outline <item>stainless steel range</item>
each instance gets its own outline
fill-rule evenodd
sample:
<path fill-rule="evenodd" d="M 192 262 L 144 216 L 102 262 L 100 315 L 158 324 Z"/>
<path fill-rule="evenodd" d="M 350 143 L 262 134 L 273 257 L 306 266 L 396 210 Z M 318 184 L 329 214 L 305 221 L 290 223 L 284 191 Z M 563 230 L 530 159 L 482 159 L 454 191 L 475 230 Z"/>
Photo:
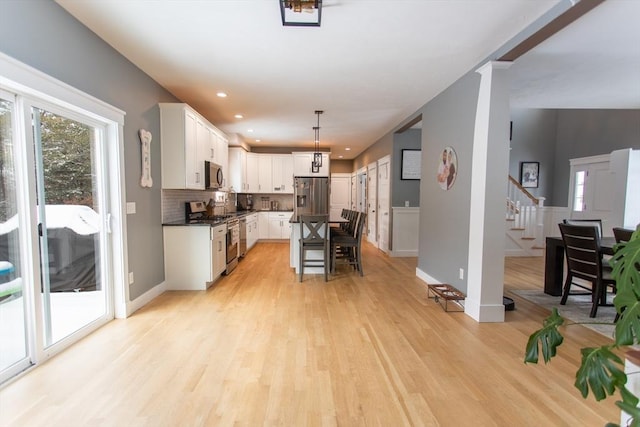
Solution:
<path fill-rule="evenodd" d="M 227 219 L 226 252 L 226 263 L 227 261 L 226 275 L 230 274 L 237 265 L 239 257 L 239 252 L 240 232 L 239 221 L 237 218 Z"/>

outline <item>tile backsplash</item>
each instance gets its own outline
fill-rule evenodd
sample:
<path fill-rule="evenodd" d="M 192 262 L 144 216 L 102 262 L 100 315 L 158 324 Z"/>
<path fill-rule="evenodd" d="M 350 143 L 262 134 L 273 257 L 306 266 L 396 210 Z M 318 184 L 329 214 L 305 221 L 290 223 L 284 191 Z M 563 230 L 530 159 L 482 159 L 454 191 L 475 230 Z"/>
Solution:
<path fill-rule="evenodd" d="M 219 193 L 211 191 L 187 190 L 162 190 L 162 221 L 163 223 L 185 220 L 185 202 L 204 200 L 207 203 Z M 293 195 L 289 194 L 253 194 L 254 210 L 269 210 L 271 201 L 278 201 L 279 210 L 288 211 L 293 209 Z M 236 202 L 237 198 L 235 193 L 227 193 L 227 204 L 216 203 L 214 210 L 214 214 L 219 215 L 236 211 Z"/>

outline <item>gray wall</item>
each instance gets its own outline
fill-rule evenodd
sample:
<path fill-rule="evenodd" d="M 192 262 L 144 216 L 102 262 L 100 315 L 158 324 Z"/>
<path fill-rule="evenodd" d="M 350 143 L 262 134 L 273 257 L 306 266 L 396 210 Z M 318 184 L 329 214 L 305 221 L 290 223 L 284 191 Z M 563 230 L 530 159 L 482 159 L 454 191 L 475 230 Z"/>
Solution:
<path fill-rule="evenodd" d="M 569 167 L 569 160 L 572 159 L 610 153 L 615 150 L 629 148 L 640 149 L 640 110 L 558 110 L 558 123 L 556 141 L 554 176 L 555 185 L 550 205 L 557 206 L 568 206 Z"/>
<path fill-rule="evenodd" d="M 129 269 L 134 272 L 135 282 L 130 288 L 130 299 L 134 299 L 155 286 L 164 281 L 162 229 L 161 225 L 160 156 L 160 134 L 158 102 L 175 102 L 179 101 L 54 2 L 38 0 L 34 1 L 3 1 L 0 16 L 0 51 L 126 112 L 124 128 L 124 152 L 127 201 L 136 202 L 137 213 L 127 217 Z M 153 134 L 151 159 L 154 188 L 148 189 L 139 186 L 140 170 L 140 144 L 137 133 L 142 127 Z"/>
<path fill-rule="evenodd" d="M 536 161 L 540 163 L 539 188 L 526 188 L 534 196 L 547 198 L 545 205 L 549 205 L 554 186 L 555 149 L 557 122 L 557 110 L 541 109 L 511 109 L 512 133 L 509 168 L 509 173 L 515 180 L 520 180 L 520 166 L 522 162 Z"/>
<path fill-rule="evenodd" d="M 392 207 L 405 206 L 405 201 L 409 201 L 411 207 L 416 207 L 420 206 L 420 180 L 401 180 L 401 171 L 402 149 L 415 149 L 420 150 L 422 142 L 421 137 L 422 133 L 421 129 L 409 129 L 404 132 L 394 134 L 393 152 L 391 161 L 392 179 Z"/>
<path fill-rule="evenodd" d="M 545 206 L 566 206 L 568 202 L 569 170 L 569 160 L 571 159 L 611 153 L 615 150 L 627 148 L 640 149 L 640 110 L 582 110 L 570 109 L 565 110 L 545 109 L 514 109 L 510 112 L 513 123 L 513 137 L 511 144 L 509 173 L 515 178 L 519 180 L 519 166 L 522 161 L 540 161 L 540 187 L 528 189 L 535 197 L 546 197 Z"/>
<path fill-rule="evenodd" d="M 467 286 L 466 275 L 464 280 L 458 279 L 458 268 L 468 266 L 468 261 L 471 185 L 471 164 L 478 91 L 480 80 L 479 74 L 469 73 L 424 106 L 422 113 L 423 120 L 422 131 L 422 166 L 420 194 L 421 206 L 418 268 L 444 283 L 449 283 L 466 293 Z M 458 168 L 456 181 L 450 190 L 444 191 L 439 187 L 436 178 L 441 153 L 446 146 L 452 146 L 457 154 Z"/>

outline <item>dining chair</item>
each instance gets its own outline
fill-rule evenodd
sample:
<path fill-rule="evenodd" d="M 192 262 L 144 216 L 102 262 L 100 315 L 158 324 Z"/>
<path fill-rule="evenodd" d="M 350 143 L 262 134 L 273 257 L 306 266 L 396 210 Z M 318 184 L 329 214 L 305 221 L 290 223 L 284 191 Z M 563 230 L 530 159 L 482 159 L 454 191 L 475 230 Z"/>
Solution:
<path fill-rule="evenodd" d="M 299 257 L 299 281 L 302 282 L 304 273 L 304 267 L 318 267 L 322 266 L 324 270 L 324 280 L 328 282 L 329 260 L 328 231 L 329 227 L 328 220 L 328 215 L 301 215 L 299 220 L 300 224 Z M 322 251 L 322 259 L 318 258 L 307 258 L 307 250 Z"/>
<path fill-rule="evenodd" d="M 362 257 L 362 237 L 364 226 L 366 222 L 366 214 L 361 212 L 356 212 L 355 231 L 353 234 L 346 233 L 332 236 L 330 241 L 331 257 L 331 272 L 335 273 L 336 264 L 340 261 L 344 264 L 353 265 L 358 272 L 360 276 L 363 276 Z"/>
<path fill-rule="evenodd" d="M 599 306 L 612 306 L 606 300 L 608 287 L 612 287 L 615 294 L 615 281 L 611 275 L 611 269 L 607 266 L 603 266 L 600 244 L 600 235 L 596 225 L 574 225 L 561 223 L 559 226 L 563 239 L 567 261 L 568 271 L 560 304 L 565 305 L 569 295 L 591 295 L 592 301 L 592 306 L 589 317 L 595 317 Z M 573 286 L 581 288 L 578 292 L 572 291 Z M 577 278 L 589 283 L 590 287 L 584 282 L 576 282 Z"/>
<path fill-rule="evenodd" d="M 619 227 L 614 227 L 613 230 L 614 237 L 616 241 L 616 243 L 627 242 L 630 240 L 632 235 L 635 230 L 631 229 L 627 229 Z"/>
<path fill-rule="evenodd" d="M 587 226 L 592 225 L 597 227 L 599 237 L 602 237 L 602 219 L 564 219 L 563 222 L 565 224 L 583 226 Z"/>

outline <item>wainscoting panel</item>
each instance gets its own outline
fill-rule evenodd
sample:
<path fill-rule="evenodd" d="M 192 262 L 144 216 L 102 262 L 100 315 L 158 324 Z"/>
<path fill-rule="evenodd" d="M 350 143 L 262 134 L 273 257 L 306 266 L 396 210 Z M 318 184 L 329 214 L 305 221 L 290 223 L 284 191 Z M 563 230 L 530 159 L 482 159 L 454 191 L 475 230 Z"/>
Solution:
<path fill-rule="evenodd" d="M 419 232 L 419 219 L 420 207 L 392 207 L 392 246 L 390 256 L 395 257 L 413 257 L 418 256 Z"/>

